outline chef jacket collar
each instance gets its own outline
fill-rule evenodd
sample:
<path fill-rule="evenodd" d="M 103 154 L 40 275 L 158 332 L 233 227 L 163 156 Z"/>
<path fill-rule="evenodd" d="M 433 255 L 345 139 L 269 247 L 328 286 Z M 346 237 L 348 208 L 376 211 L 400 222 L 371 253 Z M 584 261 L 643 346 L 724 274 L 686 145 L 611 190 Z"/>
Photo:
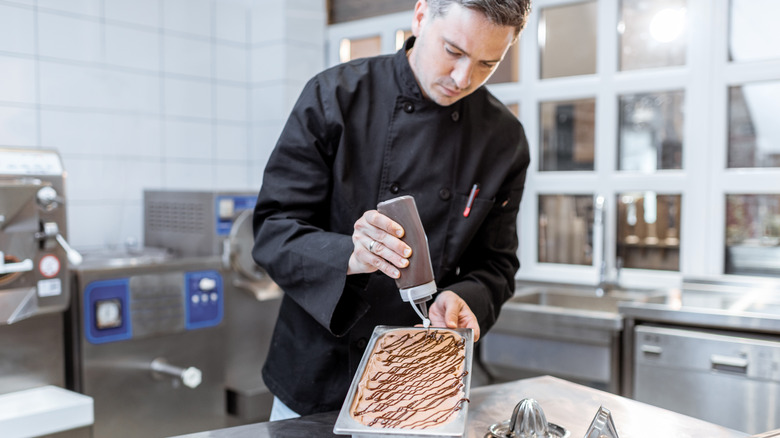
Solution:
<path fill-rule="evenodd" d="M 406 53 L 412 48 L 416 39 L 416 36 L 411 36 L 406 41 L 403 47 L 395 54 L 396 60 L 395 66 L 396 74 L 399 79 L 402 95 L 414 98 L 420 100 L 425 100 L 412 70 Z"/>

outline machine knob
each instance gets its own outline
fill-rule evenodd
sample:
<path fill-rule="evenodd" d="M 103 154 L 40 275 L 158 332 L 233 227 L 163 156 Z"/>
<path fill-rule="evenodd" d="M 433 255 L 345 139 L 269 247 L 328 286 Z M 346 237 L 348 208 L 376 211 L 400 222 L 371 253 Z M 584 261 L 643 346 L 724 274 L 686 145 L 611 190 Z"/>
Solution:
<path fill-rule="evenodd" d="M 165 359 L 159 358 L 152 361 L 152 362 L 150 367 L 155 377 L 160 378 L 166 375 L 176 377 L 186 386 L 193 389 L 200 385 L 202 381 L 202 371 L 195 367 L 190 367 L 184 368 L 171 365 Z"/>
<path fill-rule="evenodd" d="M 190 388 L 195 388 L 201 384 L 202 380 L 202 372 L 198 368 L 194 367 L 188 367 L 182 371 L 181 376 L 182 381 L 184 385 Z"/>
<path fill-rule="evenodd" d="M 55 208 L 64 201 L 62 197 L 59 196 L 57 192 L 53 187 L 49 186 L 44 186 L 38 190 L 36 195 L 36 199 L 39 205 L 45 209 L 49 211 Z"/>
<path fill-rule="evenodd" d="M 211 291 L 215 289 L 217 284 L 215 280 L 211 278 L 205 277 L 207 278 L 202 278 L 199 282 L 199 289 L 202 291 L 206 292 Z"/>

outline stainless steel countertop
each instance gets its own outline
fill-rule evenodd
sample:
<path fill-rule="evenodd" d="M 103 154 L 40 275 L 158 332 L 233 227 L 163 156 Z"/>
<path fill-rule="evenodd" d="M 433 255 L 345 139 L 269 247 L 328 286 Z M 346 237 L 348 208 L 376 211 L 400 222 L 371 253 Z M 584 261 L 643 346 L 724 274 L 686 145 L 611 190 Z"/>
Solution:
<path fill-rule="evenodd" d="M 759 333 L 780 334 L 780 295 L 779 291 L 756 288 L 747 288 L 738 292 L 713 289 L 698 289 L 685 288 L 669 290 L 664 302 L 620 302 L 619 311 L 624 317 L 636 320 L 651 321 L 718 329 L 728 329 Z"/>
<path fill-rule="evenodd" d="M 491 424 L 509 419 L 515 405 L 524 398 L 534 398 L 539 402 L 548 420 L 570 430 L 572 438 L 582 438 L 601 405 L 610 410 L 620 438 L 653 438 L 664 437 L 687 438 L 731 438 L 748 437 L 746 433 L 739 432 L 602 391 L 594 389 L 549 376 L 544 376 L 495 385 L 472 388 L 471 392 L 466 434 L 467 438 L 483 438 Z M 187 438 L 258 438 L 339 437 L 343 435 L 334 435 L 332 431 L 338 412 L 334 411 L 290 420 L 261 423 L 186 435 Z"/>

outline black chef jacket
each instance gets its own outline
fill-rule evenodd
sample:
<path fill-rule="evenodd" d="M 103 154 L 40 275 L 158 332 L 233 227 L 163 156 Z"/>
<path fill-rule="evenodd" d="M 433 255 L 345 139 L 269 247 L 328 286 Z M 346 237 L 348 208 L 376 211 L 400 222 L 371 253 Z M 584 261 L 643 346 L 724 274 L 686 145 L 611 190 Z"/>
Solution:
<path fill-rule="evenodd" d="M 255 242 L 253 257 L 285 292 L 263 373 L 265 383 L 276 397 L 302 415 L 339 409 L 375 325 L 408 326 L 421 323 L 410 304 L 402 301 L 394 280 L 379 272 L 347 276 L 348 261 L 353 249 L 352 234 L 356 220 L 381 201 L 403 195 L 414 196 L 428 239 L 438 290 L 452 290 L 465 300 L 478 319 L 482 335 L 495 323 L 500 307 L 514 292 L 514 275 L 519 267 L 516 222 L 529 160 L 528 146 L 522 126 L 513 114 L 483 87 L 450 106 L 443 107 L 423 97 L 404 52 L 415 42 L 412 37 L 397 54 L 356 60 L 323 71 L 306 84 L 269 159 L 254 214 Z M 474 183 L 480 187 L 469 216 L 463 216 L 468 196 Z"/>

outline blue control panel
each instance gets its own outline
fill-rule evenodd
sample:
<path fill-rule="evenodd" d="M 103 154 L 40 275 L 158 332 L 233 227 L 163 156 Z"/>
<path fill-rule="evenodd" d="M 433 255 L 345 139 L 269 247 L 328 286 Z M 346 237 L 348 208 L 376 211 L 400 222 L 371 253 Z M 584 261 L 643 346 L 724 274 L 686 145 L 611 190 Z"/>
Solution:
<path fill-rule="evenodd" d="M 84 290 L 83 308 L 85 337 L 91 344 L 98 344 L 160 335 L 217 326 L 222 322 L 224 313 L 224 292 L 222 276 L 215 270 L 194 271 L 139 275 L 123 278 L 100 280 L 89 283 Z"/>
<path fill-rule="evenodd" d="M 215 212 L 216 234 L 220 236 L 227 236 L 232 228 L 234 219 L 243 211 L 254 208 L 257 200 L 257 195 L 238 195 L 234 196 L 222 195 L 215 198 Z"/>
<path fill-rule="evenodd" d="M 222 321 L 224 309 L 224 299 L 222 278 L 217 271 L 208 271 L 190 272 L 185 274 L 186 296 L 186 327 L 188 330 L 218 325 Z"/>

